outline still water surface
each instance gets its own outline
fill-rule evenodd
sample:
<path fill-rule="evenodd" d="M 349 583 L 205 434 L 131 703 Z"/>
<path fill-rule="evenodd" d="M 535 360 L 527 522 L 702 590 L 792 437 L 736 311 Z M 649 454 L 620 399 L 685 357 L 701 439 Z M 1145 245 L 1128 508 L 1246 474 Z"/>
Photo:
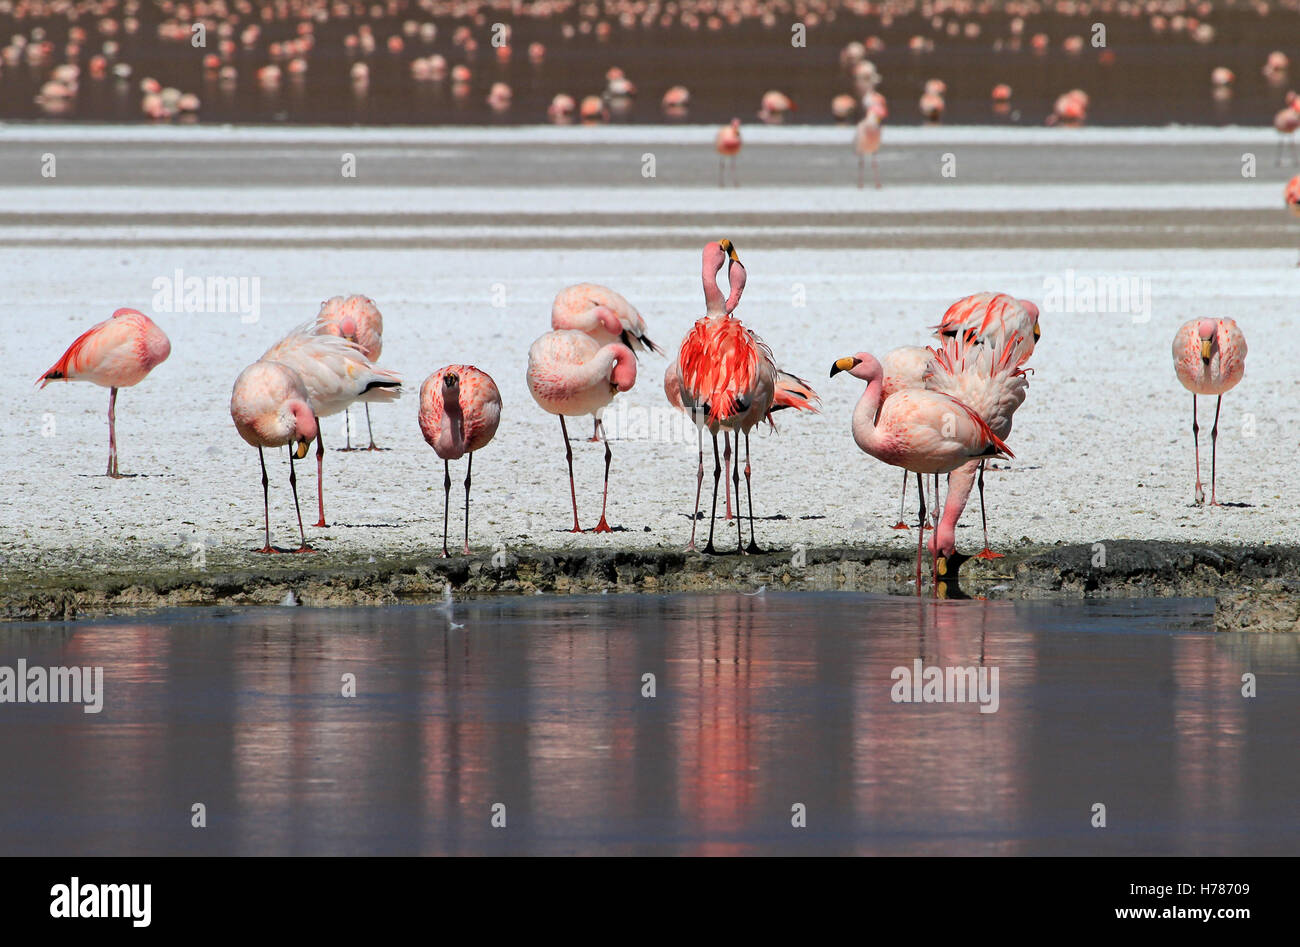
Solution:
<path fill-rule="evenodd" d="M 103 712 L 88 715 L 75 705 L 0 704 L 0 854 L 564 854 L 765 854 L 1300 853 L 1300 642 L 1288 636 L 1214 634 L 1209 600 L 1139 600 L 1056 603 L 928 602 L 853 594 L 765 594 L 500 598 L 458 603 L 452 616 L 432 608 L 190 610 L 111 620 L 0 626 L 0 665 L 100 665 L 105 675 Z M 998 710 L 982 714 L 975 703 L 896 703 L 892 671 L 928 665 L 998 669 Z M 193 804 L 206 806 L 207 828 L 190 827 Z M 1242 674 L 1255 674 L 1258 697 L 1242 697 Z M 1091 826 L 1095 803 L 1106 805 L 1106 829 Z M 806 807 L 807 828 L 791 826 L 794 805 Z M 505 805 L 505 828 L 490 825 L 495 803 Z M 645 674 L 654 674 L 655 697 L 642 697 Z M 348 674 L 355 675 L 356 697 L 341 696 Z"/>

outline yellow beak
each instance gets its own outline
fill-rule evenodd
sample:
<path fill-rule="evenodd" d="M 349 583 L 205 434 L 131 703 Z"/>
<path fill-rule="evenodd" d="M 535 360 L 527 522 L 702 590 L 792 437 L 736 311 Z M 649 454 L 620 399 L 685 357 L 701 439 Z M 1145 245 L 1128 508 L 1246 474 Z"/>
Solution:
<path fill-rule="evenodd" d="M 841 371 L 849 371 L 857 364 L 858 360 L 853 357 L 844 357 L 834 362 L 829 377 L 833 377 Z"/>
<path fill-rule="evenodd" d="M 291 446 L 291 452 L 296 459 L 302 459 L 306 457 L 308 452 L 308 443 L 304 440 L 294 442 Z"/>
<path fill-rule="evenodd" d="M 1212 340 L 1204 339 L 1201 342 L 1201 358 L 1207 362 L 1211 357 Z"/>
<path fill-rule="evenodd" d="M 1033 330 L 1033 335 L 1036 343 L 1040 339 L 1041 335 L 1041 331 L 1038 323 L 1035 323 Z"/>

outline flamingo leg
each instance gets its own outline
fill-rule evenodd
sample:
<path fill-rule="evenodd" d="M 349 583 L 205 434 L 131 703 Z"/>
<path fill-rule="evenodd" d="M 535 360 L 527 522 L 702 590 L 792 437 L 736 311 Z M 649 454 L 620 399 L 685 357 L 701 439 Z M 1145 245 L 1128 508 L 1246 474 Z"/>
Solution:
<path fill-rule="evenodd" d="M 1004 558 L 1003 554 L 993 552 L 990 547 L 988 538 L 986 512 L 984 493 L 984 481 L 985 461 L 980 461 L 977 484 L 980 499 L 982 524 L 984 535 L 984 547 L 977 557 L 982 559 L 989 560 L 997 558 Z"/>
<path fill-rule="evenodd" d="M 716 433 L 712 433 L 713 451 L 715 463 L 713 477 L 713 490 L 709 537 L 704 552 L 710 554 L 716 554 L 716 550 L 713 544 L 714 524 L 716 517 L 716 503 L 718 488 L 718 483 L 722 468 L 718 450 Z"/>
<path fill-rule="evenodd" d="M 601 420 L 598 415 L 593 415 L 593 434 L 589 441 L 590 442 L 599 442 L 601 439 L 601 433 L 602 425 Z"/>
<path fill-rule="evenodd" d="M 449 461 L 444 459 L 444 545 L 442 558 L 448 558 L 450 554 L 447 546 L 447 542 L 449 511 L 449 496 L 451 484 L 451 480 L 449 470 Z"/>
<path fill-rule="evenodd" d="M 757 545 L 755 541 L 752 501 L 751 471 L 749 437 L 748 432 L 745 433 L 746 458 L 745 470 L 751 539 L 747 552 L 756 554 L 763 552 Z"/>
<path fill-rule="evenodd" d="M 265 537 L 265 546 L 256 552 L 270 554 L 275 552 L 270 543 L 269 534 L 269 480 L 265 465 L 263 451 L 259 445 L 258 450 L 262 473 L 262 484 L 264 492 L 264 515 Z"/>
<path fill-rule="evenodd" d="M 721 156 L 719 164 L 719 187 L 721 188 L 725 187 L 725 168 L 726 160 L 725 156 Z"/>
<path fill-rule="evenodd" d="M 916 565 L 916 574 L 917 596 L 921 595 L 923 590 L 922 569 L 922 553 L 924 541 L 924 530 L 926 514 L 926 509 L 923 480 L 921 474 L 917 472 L 916 477 L 918 488 L 919 502 L 918 525 L 918 541 Z"/>
<path fill-rule="evenodd" d="M 858 188 L 863 189 L 865 185 L 865 155 L 858 155 Z"/>
<path fill-rule="evenodd" d="M 732 156 L 732 174 L 733 186 L 739 188 L 738 171 L 738 156 Z"/>
<path fill-rule="evenodd" d="M 109 407 L 108 411 L 110 450 L 107 471 L 107 476 L 117 479 L 121 477 L 118 468 L 117 450 L 115 434 L 115 403 L 118 391 L 117 387 L 111 387 L 110 392 Z"/>
<path fill-rule="evenodd" d="M 1211 495 L 1210 506 L 1218 505 L 1215 493 L 1217 448 L 1217 432 L 1222 396 L 1217 397 L 1216 406 L 1215 418 L 1211 433 L 1212 447 L 1212 462 Z"/>
<path fill-rule="evenodd" d="M 318 471 L 318 505 L 319 519 L 316 527 L 323 528 L 327 526 L 324 513 L 323 502 L 323 462 L 325 451 L 323 444 L 323 436 L 318 423 L 317 450 L 316 455 Z"/>
<path fill-rule="evenodd" d="M 702 437 L 703 427 L 697 427 L 699 450 L 699 458 L 697 474 L 697 492 L 694 511 L 692 518 L 692 525 L 691 538 L 685 550 L 695 550 L 695 536 L 699 515 L 699 507 L 704 473 L 703 462 L 703 444 Z"/>
<path fill-rule="evenodd" d="M 879 176 L 877 156 L 873 153 L 872 158 L 872 163 L 873 177 L 876 189 L 881 189 L 881 181 Z"/>
<path fill-rule="evenodd" d="M 606 518 L 606 510 L 608 489 L 609 472 L 612 454 L 607 438 L 605 444 L 605 467 L 604 490 L 602 502 L 602 512 L 597 527 L 594 528 L 594 532 L 612 532 L 611 528 L 608 524 Z"/>
<path fill-rule="evenodd" d="M 735 456 L 735 463 L 730 472 L 734 485 L 737 502 L 737 507 L 739 507 L 739 441 L 737 440 Z M 743 555 L 747 554 L 743 544 L 743 534 L 741 518 L 737 509 L 736 521 L 737 525 L 737 553 Z"/>
<path fill-rule="evenodd" d="M 566 460 L 568 465 L 574 521 L 574 525 L 570 532 L 581 533 L 582 531 L 579 525 L 576 504 L 576 489 L 574 483 L 572 460 L 572 451 L 563 414 L 559 415 L 566 452 Z"/>
<path fill-rule="evenodd" d="M 464 553 L 466 556 L 470 555 L 470 549 L 468 543 L 471 477 L 473 452 L 468 453 L 467 474 L 464 482 L 465 490 L 465 514 Z"/>
<path fill-rule="evenodd" d="M 350 443 L 350 407 L 345 409 L 345 441 L 346 439 L 345 451 L 351 451 L 352 449 Z"/>
<path fill-rule="evenodd" d="M 904 470 L 904 477 L 902 489 L 902 493 L 900 497 L 900 508 L 898 521 L 892 528 L 896 530 L 905 530 L 911 528 L 903 519 L 903 513 L 907 490 L 908 471 Z"/>
<path fill-rule="evenodd" d="M 381 451 L 386 449 L 378 447 L 374 441 L 369 409 L 369 404 L 365 403 L 365 408 L 369 438 L 369 446 L 367 449 L 371 451 Z"/>
<path fill-rule="evenodd" d="M 939 473 L 934 473 L 933 509 L 932 518 L 936 540 L 938 535 L 937 528 L 942 507 L 940 493 Z M 932 588 L 938 589 L 938 558 L 932 551 Z"/>
<path fill-rule="evenodd" d="M 290 474 L 289 478 L 294 499 L 297 518 L 300 531 L 300 547 L 294 552 L 299 553 L 311 553 L 316 551 L 306 543 L 296 485 L 296 475 L 292 447 L 289 452 Z"/>
<path fill-rule="evenodd" d="M 729 432 L 724 431 L 724 468 L 730 471 L 732 452 Z M 725 504 L 726 520 L 730 521 L 733 517 L 731 501 L 731 480 L 726 478 Z M 737 507 L 739 504 L 739 498 L 737 494 Z"/>
<path fill-rule="evenodd" d="M 1204 500 L 1204 494 L 1199 473 L 1199 427 L 1197 421 L 1197 412 L 1196 395 L 1193 393 L 1193 423 L 1192 427 L 1194 439 L 1194 446 L 1196 469 L 1195 505 L 1199 506 L 1203 504 Z"/>

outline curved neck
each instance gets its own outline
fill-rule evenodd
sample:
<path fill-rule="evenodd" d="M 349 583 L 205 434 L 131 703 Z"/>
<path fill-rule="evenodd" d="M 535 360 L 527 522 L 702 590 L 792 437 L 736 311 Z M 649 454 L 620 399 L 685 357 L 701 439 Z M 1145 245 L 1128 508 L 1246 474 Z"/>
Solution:
<path fill-rule="evenodd" d="M 706 304 L 706 313 L 710 316 L 722 316 L 727 311 L 724 297 L 718 285 L 717 275 L 721 268 L 721 263 L 714 267 L 713 272 L 709 272 L 709 261 L 706 257 L 702 270 L 702 281 Z"/>
<path fill-rule="evenodd" d="M 878 376 L 870 379 L 866 388 L 855 407 L 853 415 L 853 432 L 855 441 L 862 450 L 875 456 L 880 442 L 880 437 L 876 428 L 877 414 L 881 404 L 881 394 L 884 380 Z"/>
<path fill-rule="evenodd" d="M 440 428 L 437 446 L 442 451 L 463 453 L 465 448 L 464 429 L 464 418 L 459 399 L 459 389 L 444 391 L 443 407 L 444 411 L 444 422 Z"/>

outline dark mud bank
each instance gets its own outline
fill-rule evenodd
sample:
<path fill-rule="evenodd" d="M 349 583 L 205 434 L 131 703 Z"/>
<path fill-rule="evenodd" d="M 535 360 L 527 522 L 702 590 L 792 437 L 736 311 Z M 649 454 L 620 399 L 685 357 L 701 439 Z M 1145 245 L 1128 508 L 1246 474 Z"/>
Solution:
<path fill-rule="evenodd" d="M 521 549 L 442 560 L 434 549 L 388 557 L 334 553 L 261 557 L 243 551 L 208 556 L 203 568 L 165 556 L 121 554 L 110 563 L 61 560 L 55 552 L 35 562 L 6 566 L 0 578 L 0 617 L 10 620 L 68 620 L 91 615 L 181 606 L 299 604 L 312 606 L 377 605 L 427 602 L 441 597 L 448 582 L 458 592 L 481 594 L 720 591 L 791 590 L 839 590 L 914 595 L 914 557 L 897 548 L 829 547 L 738 556 L 704 556 L 675 549 Z M 998 560 L 966 562 L 959 583 L 943 583 L 940 594 L 1010 599 L 1101 597 L 1215 597 L 1217 628 L 1230 631 L 1300 632 L 1300 547 L 1217 546 L 1160 542 L 1114 541 L 1089 545 L 1021 548 Z"/>

